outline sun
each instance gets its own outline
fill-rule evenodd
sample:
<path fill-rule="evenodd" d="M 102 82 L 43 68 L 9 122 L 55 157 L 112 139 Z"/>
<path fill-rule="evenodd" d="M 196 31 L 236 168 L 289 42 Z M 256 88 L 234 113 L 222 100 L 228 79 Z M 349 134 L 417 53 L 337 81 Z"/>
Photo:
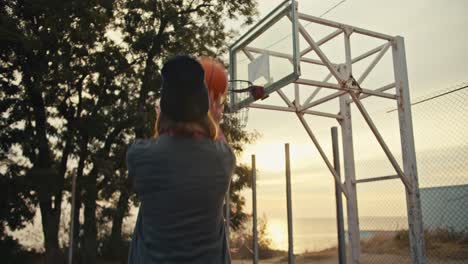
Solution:
<path fill-rule="evenodd" d="M 286 227 L 282 222 L 273 220 L 273 221 L 267 223 L 267 236 L 271 239 L 272 243 L 272 247 L 278 249 L 287 249 L 287 242 Z"/>
<path fill-rule="evenodd" d="M 284 155 L 284 151 L 281 144 L 266 143 L 263 143 L 250 146 L 244 153 L 243 161 L 248 164 L 250 164 L 251 156 L 246 153 L 254 153 L 256 156 L 256 164 L 258 169 L 264 172 L 274 172 L 283 171 L 285 164 Z"/>

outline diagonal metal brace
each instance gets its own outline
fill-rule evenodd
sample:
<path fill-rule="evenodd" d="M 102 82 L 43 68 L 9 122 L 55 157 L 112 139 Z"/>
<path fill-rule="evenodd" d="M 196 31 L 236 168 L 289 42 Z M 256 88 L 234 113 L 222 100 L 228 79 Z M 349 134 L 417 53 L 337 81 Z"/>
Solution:
<path fill-rule="evenodd" d="M 411 180 L 406 176 L 400 167 L 398 163 L 385 142 L 371 118 L 364 106 L 360 100 L 358 95 L 352 91 L 348 91 L 352 99 L 360 112 L 382 148 L 389 160 L 391 164 L 404 184 L 407 191 L 411 192 L 412 188 Z"/>
<path fill-rule="evenodd" d="M 313 142 L 320 155 L 328 168 L 332 174 L 333 177 L 336 183 L 339 187 L 342 192 L 345 196 L 346 198 L 350 197 L 348 195 L 348 190 L 345 185 L 341 183 L 340 178 L 337 173 L 334 167 L 323 150 L 320 144 L 309 126 L 301 113 L 296 113 L 300 121 L 306 130 L 309 136 Z"/>

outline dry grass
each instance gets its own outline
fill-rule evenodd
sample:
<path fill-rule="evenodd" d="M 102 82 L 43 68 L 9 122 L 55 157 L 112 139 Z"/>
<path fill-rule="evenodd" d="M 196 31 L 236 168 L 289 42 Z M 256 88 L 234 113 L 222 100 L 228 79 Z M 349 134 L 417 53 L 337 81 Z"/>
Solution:
<path fill-rule="evenodd" d="M 323 250 L 312 252 L 306 251 L 306 252 L 302 254 L 302 256 L 304 259 L 305 260 L 320 260 L 327 259 L 338 255 L 338 251 L 337 247 L 332 247 Z"/>
<path fill-rule="evenodd" d="M 437 229 L 435 230 L 425 231 L 426 252 L 429 257 L 444 259 L 468 259 L 468 234 L 444 229 Z M 400 230 L 402 231 L 379 233 L 361 242 L 361 248 L 364 253 L 377 254 L 389 254 L 407 256 L 409 255 L 409 239 L 407 230 Z"/>
<path fill-rule="evenodd" d="M 468 259 L 468 233 L 464 233 L 456 232 L 444 229 L 437 229 L 429 232 L 425 232 L 426 244 L 426 248 L 428 256 L 447 259 Z"/>
<path fill-rule="evenodd" d="M 366 253 L 377 254 L 383 254 L 404 255 L 408 255 L 409 243 L 406 239 L 399 239 L 400 232 L 380 232 L 367 239 L 361 240 L 361 248 L 362 252 Z"/>

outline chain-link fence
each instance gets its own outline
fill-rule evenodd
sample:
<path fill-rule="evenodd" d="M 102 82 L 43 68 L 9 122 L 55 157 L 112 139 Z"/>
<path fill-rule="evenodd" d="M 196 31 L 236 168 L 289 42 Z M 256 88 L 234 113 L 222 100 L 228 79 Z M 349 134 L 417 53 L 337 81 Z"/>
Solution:
<path fill-rule="evenodd" d="M 468 263 L 468 103 L 468 86 L 463 84 L 412 100 L 413 128 L 415 141 L 426 248 L 427 263 Z M 401 180 L 394 177 L 379 181 L 371 181 L 370 178 L 396 175 L 395 171 L 376 141 L 374 136 L 358 111 L 353 107 L 353 136 L 357 183 L 357 191 L 361 246 L 360 263 L 389 263 L 410 264 L 411 260 L 405 188 Z M 301 162 L 300 157 L 311 152 L 312 145 L 301 146 L 297 144 L 291 144 L 292 155 L 294 247 L 297 263 L 338 263 L 336 220 L 330 216 L 330 208 L 335 208 L 335 202 L 333 181 L 316 152 L 305 158 L 310 161 L 308 166 L 299 169 Z M 271 247 L 282 250 L 279 257 L 271 259 L 261 259 L 259 263 L 287 263 L 286 253 L 288 246 L 287 238 L 286 205 L 284 189 L 284 175 L 280 171 L 277 176 L 265 171 L 265 166 L 258 166 L 261 176 L 257 184 L 260 214 L 267 213 L 266 235 L 272 240 Z M 397 160 L 402 167 L 400 134 L 398 122 L 398 112 L 394 110 L 395 105 L 394 101 L 376 98 L 363 101 L 379 131 Z M 314 130 L 328 156 L 331 157 L 330 126 L 337 126 L 336 122 L 326 123 L 318 119 L 310 119 L 309 122 L 319 128 Z M 343 196 L 344 226 L 347 231 L 346 200 Z M 280 147 L 268 151 L 282 153 Z M 237 263 L 250 263 L 250 259 L 245 262 L 236 259 Z M 283 164 L 283 160 L 278 159 L 276 163 Z M 350 253 L 347 247 L 348 258 Z M 276 213 L 281 210 L 283 214 Z"/>
<path fill-rule="evenodd" d="M 413 100 L 412 108 L 414 132 L 423 218 L 426 246 L 427 263 L 468 263 L 468 118 L 468 85 L 462 84 Z M 362 263 L 411 263 L 407 222 L 405 193 L 402 183 L 396 180 L 366 183 L 358 185 L 358 196 L 360 216 Z M 380 159 L 370 159 L 363 161 L 356 160 L 356 167 L 358 178 L 364 178 L 379 176 L 392 170 Z M 397 113 L 391 110 L 375 112 L 375 118 Z M 398 139 L 396 131 L 391 132 L 383 130 L 390 140 Z M 395 153 L 400 153 L 396 148 Z"/>
<path fill-rule="evenodd" d="M 433 142 L 434 149 L 430 150 L 422 149 L 417 153 L 424 227 L 426 231 L 426 247 L 429 263 L 446 263 L 450 260 L 459 260 L 468 261 L 468 116 L 468 84 L 463 84 L 423 98 L 413 105 L 413 115 L 415 130 L 416 146 L 422 145 L 426 142 Z"/>

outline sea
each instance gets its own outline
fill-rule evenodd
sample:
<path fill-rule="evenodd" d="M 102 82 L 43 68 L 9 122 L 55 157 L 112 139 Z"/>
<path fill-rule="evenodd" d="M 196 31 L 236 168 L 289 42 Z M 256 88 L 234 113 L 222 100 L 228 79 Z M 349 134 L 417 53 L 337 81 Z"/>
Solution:
<path fill-rule="evenodd" d="M 293 218 L 293 245 L 295 253 L 302 253 L 308 251 L 318 251 L 337 246 L 337 224 L 335 218 Z M 383 233 L 395 232 L 399 230 L 406 229 L 408 225 L 406 217 L 359 217 L 360 229 L 360 233 L 361 239 L 369 238 L 376 234 Z M 276 249 L 288 250 L 287 218 L 266 218 L 267 237 L 271 240 L 271 246 Z M 345 221 L 345 234 L 347 229 L 347 224 Z"/>
<path fill-rule="evenodd" d="M 318 251 L 337 246 L 337 224 L 335 218 L 293 218 L 293 242 L 294 252 L 299 254 L 308 251 Z M 360 227 L 360 233 L 361 239 L 365 239 L 382 232 L 393 232 L 407 228 L 407 221 L 406 217 L 359 217 Z M 288 244 L 287 221 L 286 217 L 264 217 L 258 220 L 266 222 L 266 233 L 271 242 L 271 247 L 275 249 L 288 250 Z M 40 217 L 38 213 L 33 222 L 24 229 L 20 231 L 12 232 L 13 236 L 26 248 L 42 251 L 42 244 L 43 238 L 40 226 Z M 131 217 L 125 221 L 124 226 L 125 231 L 130 232 L 133 230 L 135 219 Z M 64 247 L 68 242 L 68 230 L 61 230 L 61 243 Z M 347 228 L 347 224 L 345 220 L 345 232 Z"/>

